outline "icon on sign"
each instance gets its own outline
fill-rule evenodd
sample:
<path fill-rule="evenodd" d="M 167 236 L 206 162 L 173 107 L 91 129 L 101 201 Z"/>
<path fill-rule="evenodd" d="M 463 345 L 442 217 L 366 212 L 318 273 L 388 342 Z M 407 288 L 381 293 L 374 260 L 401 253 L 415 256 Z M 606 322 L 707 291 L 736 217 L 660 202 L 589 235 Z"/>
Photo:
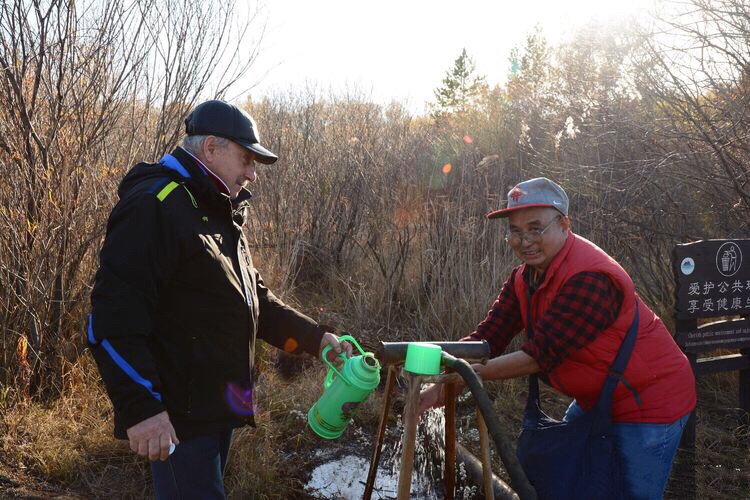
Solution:
<path fill-rule="evenodd" d="M 724 276 L 732 276 L 738 272 L 742 263 L 742 254 L 739 246 L 733 242 L 728 242 L 721 245 L 716 255 L 716 260 L 717 270 Z"/>
<path fill-rule="evenodd" d="M 695 264 L 693 259 L 689 257 L 686 257 L 681 263 L 681 272 L 685 275 L 690 275 L 695 269 Z"/>

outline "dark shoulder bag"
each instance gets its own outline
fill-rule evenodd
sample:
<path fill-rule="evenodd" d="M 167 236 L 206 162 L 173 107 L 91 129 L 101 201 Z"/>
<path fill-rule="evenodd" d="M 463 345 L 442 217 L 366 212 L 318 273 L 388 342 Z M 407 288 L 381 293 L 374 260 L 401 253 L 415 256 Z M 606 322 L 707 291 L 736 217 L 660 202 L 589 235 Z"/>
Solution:
<path fill-rule="evenodd" d="M 540 408 L 538 379 L 536 374 L 529 377 L 529 394 L 524 415 L 523 428 L 518 441 L 517 456 L 529 480 L 536 490 L 539 498 L 543 500 L 565 500 L 606 499 L 619 498 L 617 460 L 611 430 L 612 423 L 611 414 L 612 396 L 630 358 L 636 339 L 639 320 L 637 300 L 634 319 L 611 366 L 597 402 L 592 409 L 570 422 L 558 421 L 545 414 Z M 533 335 L 530 314 L 527 325 L 528 335 Z"/>

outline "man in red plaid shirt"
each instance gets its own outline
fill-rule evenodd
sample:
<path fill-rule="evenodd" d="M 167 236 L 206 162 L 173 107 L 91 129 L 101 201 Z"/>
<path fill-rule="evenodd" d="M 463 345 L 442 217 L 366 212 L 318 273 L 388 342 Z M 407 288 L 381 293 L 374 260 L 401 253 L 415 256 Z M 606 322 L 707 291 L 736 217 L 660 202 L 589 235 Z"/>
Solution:
<path fill-rule="evenodd" d="M 661 498 L 682 431 L 695 404 L 695 382 L 688 362 L 659 318 L 637 297 L 632 280 L 618 263 L 597 246 L 572 232 L 568 215 L 568 197 L 559 185 L 546 178 L 535 178 L 518 184 L 508 194 L 507 207 L 490 213 L 487 218 L 508 218 L 506 241 L 523 264 L 513 269 L 487 316 L 465 340 L 488 340 L 493 358 L 484 365 L 475 365 L 475 370 L 485 380 L 504 379 L 535 374 L 561 392 L 574 398 L 564 419 L 573 420 L 594 407 L 612 363 L 637 311 L 640 318 L 633 352 L 612 398 L 612 419 L 625 498 Z M 420 400 L 420 411 L 445 404 L 443 386 L 436 384 L 423 391 Z M 510 341 L 522 330 L 534 332 L 517 351 L 503 354 Z"/>

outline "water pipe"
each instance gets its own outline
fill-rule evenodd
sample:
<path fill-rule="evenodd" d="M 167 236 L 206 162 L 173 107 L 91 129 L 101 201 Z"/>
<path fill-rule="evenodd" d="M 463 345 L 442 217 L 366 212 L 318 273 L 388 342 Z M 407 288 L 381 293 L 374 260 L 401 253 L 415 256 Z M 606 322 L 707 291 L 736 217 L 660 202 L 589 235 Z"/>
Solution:
<path fill-rule="evenodd" d="M 495 444 L 501 459 L 510 477 L 512 486 L 522 500 L 536 500 L 537 496 L 535 490 L 530 484 L 515 454 L 514 447 L 510 439 L 500 426 L 500 422 L 491 402 L 478 377 L 469 363 L 463 359 L 458 358 L 444 351 L 442 355 L 442 363 L 453 370 L 461 376 L 469 388 L 485 420 L 489 432 Z"/>
<path fill-rule="evenodd" d="M 483 362 L 489 359 L 490 353 L 489 344 L 484 340 L 480 341 L 430 342 L 428 344 L 439 346 L 443 352 L 447 353 L 457 358 L 461 358 L 473 362 Z M 406 358 L 407 351 L 409 344 L 424 344 L 424 342 L 380 342 L 375 354 L 382 366 L 403 363 Z"/>

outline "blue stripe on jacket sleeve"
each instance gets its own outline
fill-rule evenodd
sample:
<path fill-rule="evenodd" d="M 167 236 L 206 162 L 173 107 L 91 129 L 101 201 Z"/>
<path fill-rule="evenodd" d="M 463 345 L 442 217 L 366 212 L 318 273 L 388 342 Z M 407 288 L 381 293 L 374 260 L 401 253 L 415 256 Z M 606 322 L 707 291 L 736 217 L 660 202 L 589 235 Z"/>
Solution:
<path fill-rule="evenodd" d="M 151 382 L 141 376 L 113 347 L 108 340 L 102 340 L 101 345 L 110 356 L 118 367 L 120 367 L 132 380 L 146 388 L 158 401 L 162 401 L 161 395 L 153 390 L 153 386 Z M 98 345 L 93 333 L 93 319 L 92 314 L 89 314 L 89 319 L 87 333 L 88 342 L 92 345 Z"/>
<path fill-rule="evenodd" d="M 88 343 L 92 345 L 96 345 L 97 343 L 95 337 L 94 339 L 93 330 L 93 325 L 92 327 L 93 318 L 91 312 L 88 317 L 87 337 Z"/>
<path fill-rule="evenodd" d="M 103 348 L 107 351 L 116 364 L 134 381 L 147 389 L 158 401 L 162 401 L 161 395 L 153 390 L 153 387 L 151 382 L 141 376 L 114 348 L 109 342 L 108 340 L 104 340 L 101 344 Z"/>

